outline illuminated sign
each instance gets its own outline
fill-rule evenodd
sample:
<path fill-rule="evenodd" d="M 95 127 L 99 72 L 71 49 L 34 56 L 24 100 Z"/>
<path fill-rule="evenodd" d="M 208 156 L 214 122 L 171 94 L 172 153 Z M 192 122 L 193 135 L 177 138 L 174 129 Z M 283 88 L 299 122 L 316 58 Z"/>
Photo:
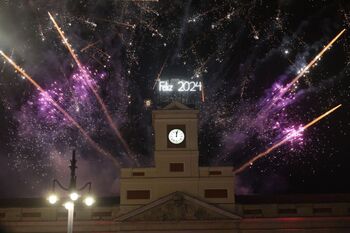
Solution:
<path fill-rule="evenodd" d="M 197 81 L 183 81 L 179 80 L 181 81 L 159 81 L 158 88 L 159 91 L 162 92 L 192 92 L 201 91 L 202 89 L 202 87 L 201 82 Z"/>

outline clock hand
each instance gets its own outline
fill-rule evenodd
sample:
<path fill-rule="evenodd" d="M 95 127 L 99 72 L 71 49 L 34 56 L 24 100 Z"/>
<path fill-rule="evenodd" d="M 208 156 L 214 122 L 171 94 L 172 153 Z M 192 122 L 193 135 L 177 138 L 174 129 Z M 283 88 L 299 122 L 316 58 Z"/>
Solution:
<path fill-rule="evenodd" d="M 178 131 L 176 131 L 176 136 L 177 138 Z"/>

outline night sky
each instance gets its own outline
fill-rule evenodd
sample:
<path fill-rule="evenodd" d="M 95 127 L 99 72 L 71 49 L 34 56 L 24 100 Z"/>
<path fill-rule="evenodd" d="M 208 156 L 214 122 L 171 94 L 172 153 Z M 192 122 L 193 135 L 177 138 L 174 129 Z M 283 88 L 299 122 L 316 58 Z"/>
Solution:
<path fill-rule="evenodd" d="M 78 150 L 78 184 L 93 181 L 93 191 L 100 196 L 117 195 L 119 170 L 112 161 L 117 161 L 124 167 L 134 166 L 136 160 L 140 166 L 153 166 L 153 136 L 151 111 L 164 106 L 157 88 L 158 81 L 175 77 L 185 80 L 202 82 L 205 92 L 196 94 L 196 106 L 200 111 L 199 136 L 200 162 L 202 166 L 239 166 L 295 132 L 286 143 L 251 165 L 237 176 L 236 188 L 238 194 L 325 193 L 350 192 L 350 71 L 350 5 L 349 1 L 315 0 L 304 1 L 294 0 L 216 1 L 212 0 L 190 1 L 130 1 L 79 1 L 75 0 L 43 1 L 0 0 L 0 49 L 47 91 L 41 92 L 4 60 L 0 61 L 0 197 L 23 197 L 42 196 L 48 192 L 53 178 L 58 178 L 64 183 L 68 182 L 68 164 L 73 148 Z M 79 68 L 66 47 L 49 17 L 48 12 L 52 14 L 74 50 L 83 68 Z M 311 68 L 304 70 L 308 63 L 343 29 L 347 29 Z M 298 130 L 309 122 L 339 104 L 343 105 L 334 112 L 304 131 Z M 89 86 L 90 84 L 104 103 L 121 136 L 111 127 L 98 100 Z M 51 98 L 79 124 L 91 141 L 47 99 Z M 300 72 L 304 73 L 295 84 L 287 86 Z M 145 106 L 145 100 L 151 100 L 151 106 Z"/>

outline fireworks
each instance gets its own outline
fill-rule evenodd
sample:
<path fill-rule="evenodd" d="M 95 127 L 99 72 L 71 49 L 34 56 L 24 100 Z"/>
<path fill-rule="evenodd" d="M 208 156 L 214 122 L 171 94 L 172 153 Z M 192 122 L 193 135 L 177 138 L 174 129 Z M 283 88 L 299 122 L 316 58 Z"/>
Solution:
<path fill-rule="evenodd" d="M 96 45 L 102 41 L 100 40 L 97 41 L 92 43 L 90 43 L 80 50 L 80 52 L 82 52 L 90 48 L 91 47 L 95 46 Z"/>
<path fill-rule="evenodd" d="M 317 61 L 321 59 L 322 55 L 336 42 L 345 31 L 344 29 L 336 35 L 309 63 L 308 65 L 298 71 L 298 75 L 290 82 L 286 86 L 279 83 L 275 83 L 272 88 L 268 97 L 264 99 L 261 103 L 261 107 L 258 113 L 256 118 L 260 120 L 266 119 L 273 114 L 277 113 L 282 110 L 282 112 L 285 108 L 296 100 L 296 90 L 298 87 L 296 84 L 300 78 L 310 71 L 310 68 L 315 65 Z M 285 53 L 289 50 L 285 50 Z"/>
<path fill-rule="evenodd" d="M 310 72 L 310 68 L 316 65 L 317 63 L 325 52 L 330 49 L 330 48 L 339 38 L 346 30 L 344 29 L 338 33 L 316 56 L 304 67 L 298 70 L 298 75 L 290 82 L 285 86 L 281 86 L 278 90 L 279 91 L 272 102 L 272 104 L 274 104 L 278 101 L 282 99 L 285 94 L 298 82 L 300 78 L 304 76 L 305 74 Z M 287 54 L 290 52 L 286 49 L 283 53 Z"/>
<path fill-rule="evenodd" d="M 305 74 L 310 72 L 310 68 L 316 65 L 317 63 L 315 62 L 319 61 L 325 52 L 330 49 L 330 48 L 339 38 L 346 30 L 344 29 L 336 35 L 311 61 L 304 67 L 298 70 L 298 75 L 290 82 L 286 85 L 285 86 L 279 85 L 279 87 L 274 89 L 275 93 L 270 106 L 267 108 L 270 108 L 275 104 L 278 102 L 282 102 L 282 106 L 286 105 L 284 96 L 288 91 L 294 87 L 296 87 L 296 84 L 300 78 L 304 76 Z M 283 53 L 287 54 L 290 52 L 286 49 Z"/>
<path fill-rule="evenodd" d="M 283 1 L 278 4 L 267 2 L 261 5 L 258 1 L 210 1 L 181 3 L 118 1 L 67 1 L 64 8 L 58 1 L 47 4 L 21 4 L 12 6 L 10 11 L 1 15 L 0 29 L 3 36 L 0 40 L 1 46 L 8 56 L 13 49 L 19 57 L 17 62 L 36 78 L 46 92 L 28 89 L 22 80 L 12 79 L 5 59 L 0 68 L 0 114 L 1 121 L 9 130 L 1 130 L 0 137 L 6 140 L 0 151 L 8 151 L 13 168 L 26 175 L 34 171 L 39 176 L 53 172 L 59 161 L 66 159 L 71 147 L 76 147 L 96 170 L 107 169 L 109 160 L 99 155 L 72 122 L 51 103 L 50 97 L 74 119 L 99 146 L 110 153 L 126 166 L 135 166 L 131 163 L 135 158 L 144 166 L 152 165 L 153 150 L 152 145 L 154 135 L 150 123 L 150 111 L 163 105 L 158 98 L 156 84 L 162 77 L 181 76 L 188 81 L 202 82 L 201 95 L 195 96 L 200 114 L 198 139 L 201 157 L 205 163 L 236 166 L 284 139 L 288 139 L 283 147 L 285 156 L 279 156 L 275 153 L 267 158 L 274 161 L 273 166 L 264 167 L 261 163 L 254 165 L 254 172 L 267 173 L 273 167 L 294 166 L 319 166 L 317 162 L 325 158 L 332 158 L 335 162 L 345 152 L 334 146 L 334 138 L 349 135 L 346 118 L 336 123 L 339 130 L 331 128 L 332 137 L 325 137 L 324 131 L 318 132 L 317 140 L 311 141 L 305 133 L 305 125 L 296 124 L 300 118 L 305 119 L 318 108 L 317 103 L 322 103 L 326 106 L 349 97 L 348 83 L 349 65 L 349 35 L 341 29 L 349 26 L 349 11 L 340 4 L 333 4 L 315 1 L 305 3 L 305 12 Z M 320 62 L 332 47 L 332 53 L 324 61 Z M 108 183 L 118 175 L 108 175 Z M 26 176 L 28 183 L 33 184 L 32 179 Z M 20 78 L 30 81 L 21 73 Z"/>
<path fill-rule="evenodd" d="M 68 41 L 68 40 L 64 35 L 64 33 L 58 25 L 54 18 L 53 17 L 50 13 L 49 11 L 48 13 L 50 19 L 53 23 L 62 40 L 63 44 L 65 45 L 72 57 L 76 63 L 78 65 L 79 69 L 83 69 L 83 67 L 78 58 L 75 52 L 72 48 Z"/>
<path fill-rule="evenodd" d="M 67 119 L 76 127 L 77 127 L 84 137 L 85 137 L 92 147 L 102 154 L 106 156 L 113 161 L 113 162 L 119 169 L 120 165 L 119 161 L 114 158 L 110 153 L 104 150 L 93 140 L 91 138 L 88 134 L 73 117 L 60 106 L 43 88 L 20 67 L 11 59 L 5 54 L 1 51 L 0 52 L 0 53 L 14 68 L 16 70 L 25 78 L 30 81 L 30 83 L 34 85 L 40 93 L 42 98 L 42 101 L 47 101 L 51 103 L 54 107 L 64 115 L 66 119 Z"/>
<path fill-rule="evenodd" d="M 285 138 L 289 138 L 287 139 L 291 142 L 295 142 L 302 143 L 303 141 L 303 133 L 305 129 L 302 125 L 298 125 L 300 126 L 292 126 L 285 129 L 284 129 L 282 134 L 285 135 Z"/>
<path fill-rule="evenodd" d="M 304 130 L 308 128 L 316 123 L 325 117 L 333 112 L 337 109 L 341 107 L 342 105 L 340 104 L 335 107 L 326 112 L 313 120 L 314 121 L 309 122 L 307 125 L 303 126 L 303 128 Z"/>
<path fill-rule="evenodd" d="M 295 128 L 291 130 L 287 130 L 287 135 L 281 140 L 273 145 L 265 151 L 261 153 L 254 157 L 234 171 L 235 175 L 243 171 L 248 167 L 252 165 L 256 161 L 261 158 L 264 157 L 277 148 L 289 141 L 294 140 L 301 137 L 303 131 L 319 121 L 325 117 L 333 112 L 340 107 L 341 107 L 341 104 L 340 104 L 326 112 L 313 120 L 304 126 L 301 127 L 301 126 L 296 129 Z"/>
<path fill-rule="evenodd" d="M 347 29 L 344 29 L 336 35 L 318 54 L 303 68 L 299 70 L 298 74 L 291 82 L 286 85 L 286 87 L 282 89 L 281 94 L 282 95 L 283 95 L 304 75 L 309 72 L 309 69 L 313 66 L 317 64 L 316 62 L 320 60 L 322 56 L 338 39 L 346 30 Z"/>
<path fill-rule="evenodd" d="M 50 13 L 48 12 L 49 16 L 55 27 L 60 36 L 61 37 L 64 44 L 70 53 L 74 60 L 78 66 L 80 71 L 84 73 L 86 73 L 81 77 L 83 77 L 87 84 L 94 94 L 98 102 L 101 107 L 106 118 L 110 126 L 122 144 L 127 153 L 127 156 L 130 158 L 138 165 L 138 161 L 137 160 L 133 155 L 129 147 L 124 139 L 121 134 L 118 128 L 114 122 L 105 104 L 95 88 L 88 79 L 88 74 L 85 67 L 83 67 L 77 56 L 69 43 L 67 38 L 64 35 L 64 33 L 58 25 L 57 23 Z"/>
<path fill-rule="evenodd" d="M 157 82 L 161 81 L 160 80 L 161 75 L 166 64 L 168 58 L 166 58 L 159 72 L 158 73 L 153 86 L 153 91 L 155 89 Z"/>

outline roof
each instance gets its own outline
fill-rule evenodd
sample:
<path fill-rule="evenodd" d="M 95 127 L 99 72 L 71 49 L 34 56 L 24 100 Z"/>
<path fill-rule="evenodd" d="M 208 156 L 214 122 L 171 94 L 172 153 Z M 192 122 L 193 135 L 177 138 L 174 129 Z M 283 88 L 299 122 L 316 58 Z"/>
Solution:
<path fill-rule="evenodd" d="M 4 199 L 0 199 L 0 208 L 5 208 L 16 207 L 20 208 L 43 207 L 47 207 L 51 206 L 46 199 L 47 198 L 2 198 Z M 120 197 L 101 197 L 96 199 L 96 206 L 112 206 L 119 205 L 120 201 Z"/>
<path fill-rule="evenodd" d="M 117 217 L 116 221 L 120 222 L 127 221 L 165 221 L 174 220 L 178 221 L 185 220 L 223 220 L 232 219 L 230 220 L 240 219 L 241 217 L 237 215 L 219 207 L 198 199 L 182 192 L 175 192 L 168 195 L 162 197 L 154 201 L 132 210 L 124 214 Z"/>
<path fill-rule="evenodd" d="M 163 110 L 192 110 L 189 107 L 177 101 L 174 101 L 172 102 L 163 108 Z"/>
<path fill-rule="evenodd" d="M 241 204 L 284 204 L 307 203 L 331 203 L 350 202 L 350 194 L 290 194 L 286 195 L 236 195 L 236 203 Z"/>
<path fill-rule="evenodd" d="M 237 195 L 235 200 L 237 204 L 285 204 L 308 203 L 339 203 L 350 202 L 350 194 L 289 194 L 287 195 Z M 46 207 L 50 206 L 50 205 L 45 198 L 0 198 L 0 208 L 7 208 L 16 207 L 21 208 L 42 207 Z M 116 196 L 117 197 L 103 197 L 97 198 L 96 202 L 96 206 L 116 206 L 120 204 L 120 197 Z"/>

